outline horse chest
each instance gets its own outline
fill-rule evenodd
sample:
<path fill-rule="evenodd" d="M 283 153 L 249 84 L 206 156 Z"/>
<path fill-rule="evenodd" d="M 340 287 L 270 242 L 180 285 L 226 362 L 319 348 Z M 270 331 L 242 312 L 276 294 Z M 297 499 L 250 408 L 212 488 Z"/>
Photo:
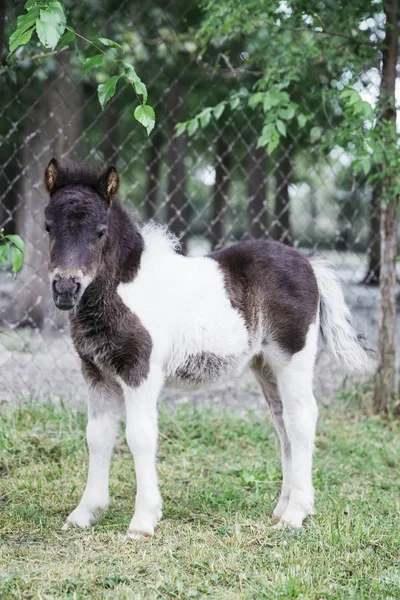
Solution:
<path fill-rule="evenodd" d="M 135 386 L 140 384 L 146 377 L 149 371 L 150 359 L 152 348 L 151 336 L 141 323 L 137 316 L 125 309 L 121 311 L 117 311 L 113 319 L 108 319 L 98 315 L 85 315 L 71 320 L 71 332 L 74 343 L 79 355 L 92 362 L 103 372 L 111 373 L 115 376 L 120 377 L 126 384 Z"/>

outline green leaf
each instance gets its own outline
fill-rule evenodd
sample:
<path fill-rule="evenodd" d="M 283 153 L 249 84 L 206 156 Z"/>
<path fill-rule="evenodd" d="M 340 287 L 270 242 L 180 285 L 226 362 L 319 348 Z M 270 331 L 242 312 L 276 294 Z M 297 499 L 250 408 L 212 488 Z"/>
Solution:
<path fill-rule="evenodd" d="M 230 101 L 230 106 L 232 110 L 235 110 L 240 105 L 241 99 L 238 97 L 234 98 Z"/>
<path fill-rule="evenodd" d="M 15 274 L 21 269 L 23 262 L 23 255 L 19 248 L 13 245 L 11 248 L 12 248 L 12 267 L 13 271 Z"/>
<path fill-rule="evenodd" d="M 36 19 L 39 15 L 39 7 L 34 7 L 27 12 L 27 13 L 22 15 L 18 17 L 17 22 L 17 30 L 13 33 L 21 34 L 27 29 L 34 25 Z"/>
<path fill-rule="evenodd" d="M 289 95 L 285 92 L 273 90 L 267 92 L 264 96 L 263 106 L 264 112 L 268 112 L 272 108 L 276 106 L 284 106 L 288 104 L 290 100 Z"/>
<path fill-rule="evenodd" d="M 103 61 L 104 55 L 102 54 L 98 54 L 88 58 L 84 61 L 83 67 L 82 76 L 84 76 L 90 71 L 101 66 Z"/>
<path fill-rule="evenodd" d="M 281 119 L 287 120 L 291 120 L 295 115 L 295 111 L 293 107 L 289 105 L 287 108 L 283 108 L 279 110 L 279 113 L 278 113 Z"/>
<path fill-rule="evenodd" d="M 97 89 L 99 101 L 103 109 L 107 103 L 114 95 L 116 91 L 116 87 L 117 83 L 121 76 L 120 74 L 115 76 L 111 77 L 102 84 L 99 85 Z"/>
<path fill-rule="evenodd" d="M 134 110 L 134 115 L 135 119 L 145 127 L 147 131 L 148 135 L 149 135 L 155 125 L 155 115 L 154 111 L 152 107 L 148 105 L 140 105 Z"/>
<path fill-rule="evenodd" d="M 104 45 L 108 47 L 112 47 L 117 49 L 121 49 L 122 51 L 122 46 L 116 42 L 110 39 L 106 38 L 98 38 L 98 41 Z"/>
<path fill-rule="evenodd" d="M 371 169 L 372 163 L 371 158 L 370 156 L 366 156 L 362 158 L 361 162 L 361 166 L 365 175 L 368 175 Z"/>
<path fill-rule="evenodd" d="M 124 68 L 124 72 L 130 82 L 135 83 L 140 82 L 141 80 L 139 76 L 138 76 L 134 67 L 128 62 L 124 60 L 120 62 L 123 64 Z"/>
<path fill-rule="evenodd" d="M 306 124 L 308 120 L 308 116 L 304 114 L 299 114 L 297 117 L 298 124 L 300 128 L 303 128 Z"/>
<path fill-rule="evenodd" d="M 67 30 L 60 39 L 59 43 L 58 44 L 58 50 L 60 50 L 65 47 L 74 42 L 75 40 L 75 32 L 70 30 Z"/>
<path fill-rule="evenodd" d="M 189 136 L 193 136 L 195 134 L 199 127 L 199 122 L 197 118 L 194 118 L 189 122 L 187 130 L 188 130 L 188 134 Z"/>
<path fill-rule="evenodd" d="M 264 93 L 260 92 L 256 92 L 256 93 L 250 95 L 249 97 L 248 104 L 252 109 L 256 108 L 256 106 L 262 102 L 264 98 Z"/>
<path fill-rule="evenodd" d="M 127 61 L 124 60 L 120 62 L 124 65 L 124 72 L 129 81 L 134 85 L 135 90 L 136 94 L 143 96 L 143 103 L 146 104 L 148 96 L 146 85 L 142 82 L 140 78 L 137 74 L 135 68 Z"/>
<path fill-rule="evenodd" d="M 279 144 L 279 136 L 277 135 L 275 136 L 273 136 L 271 140 L 269 142 L 267 147 L 269 154 L 272 154 Z"/>
<path fill-rule="evenodd" d="M 39 10 L 37 7 L 33 7 L 25 14 L 18 17 L 17 22 L 17 28 L 11 35 L 9 39 L 10 51 L 9 56 L 14 52 L 16 48 L 29 42 L 31 37 L 34 30 L 35 21 L 39 14 Z"/>
<path fill-rule="evenodd" d="M 24 252 L 24 242 L 20 236 L 16 234 L 9 234 L 5 236 L 5 239 L 9 240 L 12 244 L 18 248 L 23 254 Z"/>
<path fill-rule="evenodd" d="M 146 103 L 147 101 L 148 95 L 146 85 L 141 81 L 134 83 L 135 90 L 138 95 L 142 95 L 143 97 L 143 102 Z"/>
<path fill-rule="evenodd" d="M 213 114 L 216 120 L 218 120 L 221 116 L 223 113 L 225 109 L 225 104 L 221 102 L 220 104 L 216 105 L 213 109 Z"/>
<path fill-rule="evenodd" d="M 257 143 L 257 147 L 262 147 L 267 146 L 268 150 L 270 154 L 274 151 L 279 144 L 280 136 L 273 123 L 268 123 L 263 127 L 262 134 Z"/>
<path fill-rule="evenodd" d="M 270 139 L 263 135 L 259 137 L 257 141 L 257 145 L 256 147 L 258 148 L 267 146 L 269 140 Z"/>
<path fill-rule="evenodd" d="M 40 10 L 40 17 L 36 21 L 36 29 L 39 39 L 44 46 L 49 49 L 54 50 L 65 30 L 66 24 L 66 18 L 61 4 L 57 1 L 54 1 L 49 4 L 49 7 L 43 10 Z"/>
<path fill-rule="evenodd" d="M 278 119 L 277 119 L 276 123 L 276 127 L 278 131 L 282 136 L 286 137 L 287 132 L 286 131 L 286 126 L 284 122 Z"/>
<path fill-rule="evenodd" d="M 8 258 L 9 248 L 7 244 L 4 244 L 0 246 L 0 265 L 1 265 L 5 264 L 8 260 Z"/>
<path fill-rule="evenodd" d="M 204 128 L 208 125 L 211 119 L 211 108 L 210 110 L 209 108 L 204 110 L 200 113 L 199 118 L 201 127 Z"/>
<path fill-rule="evenodd" d="M 32 28 L 33 29 L 29 29 L 23 33 L 20 37 L 14 38 L 12 42 L 11 41 L 11 37 L 10 40 L 10 51 L 8 56 L 10 56 L 15 50 L 19 46 L 27 44 L 30 40 L 34 29 Z"/>
<path fill-rule="evenodd" d="M 186 122 L 181 122 L 183 123 L 178 123 L 175 127 L 176 132 L 177 136 L 179 136 L 183 134 L 186 130 L 187 124 Z"/>
<path fill-rule="evenodd" d="M 35 5 L 36 1 L 37 0 L 27 0 L 27 1 L 24 6 L 25 9 L 28 10 L 30 9 Z"/>

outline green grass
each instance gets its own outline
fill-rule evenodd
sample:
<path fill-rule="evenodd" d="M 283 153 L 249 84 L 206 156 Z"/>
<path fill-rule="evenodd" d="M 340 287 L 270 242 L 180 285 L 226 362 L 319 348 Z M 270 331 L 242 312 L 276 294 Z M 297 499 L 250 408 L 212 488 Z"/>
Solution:
<path fill-rule="evenodd" d="M 59 531 L 68 513 L 76 506 L 85 483 L 87 455 L 84 439 L 85 415 L 49 405 L 24 406 L 0 417 L 0 598 L 124 599 L 178 598 L 249 599 L 293 598 L 327 600 L 398 599 L 400 595 L 400 479 L 399 475 L 400 425 L 356 414 L 338 404 L 320 416 L 314 474 L 318 512 L 300 532 L 272 530 L 271 511 L 279 493 L 280 471 L 274 434 L 266 416 L 181 408 L 161 413 L 159 470 L 164 500 L 164 517 L 153 539 L 146 542 L 132 542 L 124 536 L 133 512 L 134 480 L 132 459 L 122 438 L 116 450 L 111 473 L 112 506 L 91 530 Z"/>

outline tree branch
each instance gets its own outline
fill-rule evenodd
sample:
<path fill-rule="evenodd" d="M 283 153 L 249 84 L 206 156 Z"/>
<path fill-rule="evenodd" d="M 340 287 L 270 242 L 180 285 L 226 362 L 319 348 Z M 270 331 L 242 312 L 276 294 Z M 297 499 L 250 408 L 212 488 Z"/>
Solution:
<path fill-rule="evenodd" d="M 51 52 L 40 53 L 35 55 L 30 56 L 26 56 L 19 62 L 13 63 L 12 65 L 0 67 L 0 75 L 1 75 L 7 71 L 7 70 L 16 68 L 21 66 L 22 62 L 27 61 L 25 60 L 29 59 L 33 61 L 51 56 L 57 55 L 67 50 L 69 46 L 66 46 L 60 50 L 56 50 Z"/>
<path fill-rule="evenodd" d="M 323 29 L 319 30 L 305 27 L 304 28 L 298 27 L 282 26 L 281 29 L 285 29 L 290 31 L 299 32 L 306 32 L 329 36 L 334 37 L 339 37 L 354 42 L 355 44 L 362 45 L 370 47 L 375 47 L 380 45 L 384 40 L 377 41 L 363 40 L 348 34 L 343 33 L 335 31 L 331 31 Z"/>

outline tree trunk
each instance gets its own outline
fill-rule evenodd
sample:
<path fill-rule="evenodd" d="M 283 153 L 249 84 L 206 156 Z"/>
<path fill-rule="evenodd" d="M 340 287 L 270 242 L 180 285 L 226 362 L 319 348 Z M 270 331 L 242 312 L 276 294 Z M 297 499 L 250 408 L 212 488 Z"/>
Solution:
<path fill-rule="evenodd" d="M 381 245 L 380 302 L 379 343 L 380 362 L 375 377 L 374 400 L 374 409 L 376 413 L 385 412 L 391 412 L 394 404 L 395 388 L 395 353 L 396 331 L 396 274 L 398 197 L 394 196 L 381 205 L 380 227 Z M 382 108 L 382 121 L 392 122 L 392 139 L 388 139 L 387 143 L 391 144 L 396 152 L 396 119 L 395 98 L 396 68 L 398 57 L 398 0 L 388 0 L 385 4 L 386 20 L 386 34 L 382 60 L 382 74 L 380 94 L 380 100 Z M 383 178 L 383 191 L 390 189 L 391 181 Z"/>
<path fill-rule="evenodd" d="M 3 64 L 4 40 L 4 34 L 5 12 L 5 0 L 0 0 L 0 64 Z"/>
<path fill-rule="evenodd" d="M 168 136 L 168 143 L 166 146 L 168 174 L 167 197 L 167 225 L 177 236 L 180 239 L 183 251 L 187 250 L 187 242 L 190 226 L 189 219 L 189 206 L 186 191 L 186 175 L 185 158 L 187 154 L 187 136 L 184 134 L 178 137 L 175 131 L 175 126 L 179 119 L 180 109 L 182 102 L 182 90 L 180 85 L 176 82 L 169 90 L 166 103 L 166 113 L 168 116 L 167 126 Z"/>
<path fill-rule="evenodd" d="M 1 141 L 0 146 L 0 229 L 4 228 L 4 233 L 7 234 L 15 233 L 15 214 L 18 203 L 21 199 L 19 195 L 19 175 L 20 169 L 16 147 L 19 145 L 15 140 L 18 135 L 17 131 L 9 138 L 5 141 L 6 137 L 4 134 L 7 132 L 8 126 L 11 126 L 11 122 L 6 118 L 0 132 L 0 137 Z M 0 0 L 0 65 L 2 65 L 5 47 L 4 29 L 5 17 L 5 0 Z"/>
<path fill-rule="evenodd" d="M 157 129 L 149 139 L 149 145 L 147 169 L 148 173 L 147 186 L 147 190 L 145 200 L 145 215 L 146 219 L 154 219 L 156 216 L 158 205 L 159 188 L 161 172 L 162 156 L 162 148 L 163 136 L 160 128 Z"/>
<path fill-rule="evenodd" d="M 289 187 L 292 175 L 292 169 L 291 158 L 286 148 L 279 161 L 275 176 L 276 183 L 275 213 L 273 226 L 271 232 L 271 237 L 275 240 L 279 241 L 287 245 L 292 245 L 293 241 L 290 219 L 290 204 Z"/>
<path fill-rule="evenodd" d="M 4 234 L 16 233 L 16 216 L 18 204 L 22 201 L 22 197 L 20 193 L 20 171 L 19 156 L 15 149 L 16 143 L 13 141 L 9 141 L 0 145 L 0 229 L 4 227 Z"/>
<path fill-rule="evenodd" d="M 250 147 L 246 157 L 245 165 L 246 169 L 246 176 L 248 200 L 248 217 L 249 221 L 248 230 L 249 236 L 253 238 L 259 238 L 268 236 L 267 199 L 267 156 L 265 147 L 257 148 L 254 142 Z"/>
<path fill-rule="evenodd" d="M 118 156 L 119 134 L 119 112 L 116 98 L 113 98 L 107 105 L 101 117 L 101 129 L 103 137 L 99 146 L 99 149 L 103 156 L 103 160 L 106 167 L 116 162 Z"/>
<path fill-rule="evenodd" d="M 230 146 L 225 136 L 220 132 L 216 140 L 215 159 L 215 183 L 213 188 L 212 203 L 212 212 L 209 232 L 211 245 L 213 249 L 220 247 L 226 242 L 228 233 L 227 228 L 227 222 L 229 206 L 229 196 L 230 174 L 232 162 L 232 154 Z"/>
<path fill-rule="evenodd" d="M 370 285 L 378 285 L 380 277 L 380 262 L 381 258 L 380 253 L 380 208 L 381 210 L 380 200 L 382 192 L 381 181 L 376 179 L 373 186 L 370 211 L 370 234 L 368 252 L 368 265 L 367 272 L 362 283 Z"/>
<path fill-rule="evenodd" d="M 24 265 L 17 279 L 13 294 L 14 300 L 11 310 L 4 319 L 14 326 L 27 325 L 42 327 L 44 323 L 60 325 L 66 322 L 53 308 L 47 273 L 48 241 L 44 228 L 44 208 L 47 202 L 43 181 L 44 171 L 51 157 L 56 156 L 60 159 L 77 157 L 78 149 L 75 143 L 82 131 L 81 116 L 82 98 L 79 90 L 69 80 L 69 62 L 68 53 L 62 53 L 56 59 L 58 63 L 57 78 L 49 82 L 35 110 L 32 114 L 26 130 L 23 157 L 22 197 L 25 201 L 18 214 L 18 230 L 25 242 L 25 252 Z"/>

